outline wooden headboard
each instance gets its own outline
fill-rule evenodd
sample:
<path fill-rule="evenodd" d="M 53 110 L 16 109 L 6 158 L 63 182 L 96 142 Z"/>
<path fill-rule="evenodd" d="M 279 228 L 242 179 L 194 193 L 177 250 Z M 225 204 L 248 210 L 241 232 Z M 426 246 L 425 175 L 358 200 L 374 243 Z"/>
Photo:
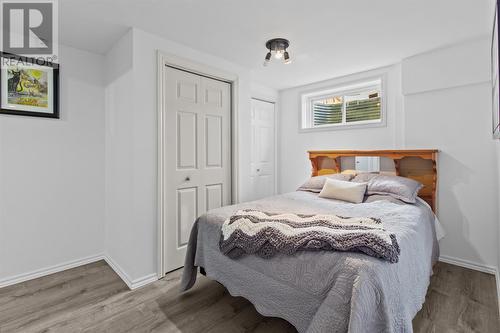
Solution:
<path fill-rule="evenodd" d="M 339 173 L 342 171 L 342 157 L 370 156 L 377 156 L 392 159 L 394 162 L 394 170 L 397 175 L 413 179 L 425 185 L 419 192 L 419 196 L 429 204 L 434 212 L 436 212 L 437 171 L 437 160 L 438 150 L 434 149 L 420 149 L 416 150 L 330 150 L 308 151 L 310 160 L 312 165 L 312 176 Z"/>

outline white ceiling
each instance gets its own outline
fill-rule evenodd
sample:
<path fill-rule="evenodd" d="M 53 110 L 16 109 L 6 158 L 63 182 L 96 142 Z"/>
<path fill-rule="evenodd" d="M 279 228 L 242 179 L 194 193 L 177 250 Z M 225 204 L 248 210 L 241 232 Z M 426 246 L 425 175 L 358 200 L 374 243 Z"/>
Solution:
<path fill-rule="evenodd" d="M 216 56 L 221 57 L 252 70 L 256 81 L 278 89 L 286 88 L 322 80 L 394 63 L 406 57 L 442 46 L 489 34 L 492 28 L 493 0 L 156 0 L 59 0 L 60 38 L 63 44 L 100 53 L 106 53 L 114 42 L 133 26 Z M 274 63 L 268 67 L 262 66 L 266 50 L 264 45 L 266 40 L 274 37 L 283 37 L 291 40 L 290 53 L 293 63 L 289 65 Z"/>

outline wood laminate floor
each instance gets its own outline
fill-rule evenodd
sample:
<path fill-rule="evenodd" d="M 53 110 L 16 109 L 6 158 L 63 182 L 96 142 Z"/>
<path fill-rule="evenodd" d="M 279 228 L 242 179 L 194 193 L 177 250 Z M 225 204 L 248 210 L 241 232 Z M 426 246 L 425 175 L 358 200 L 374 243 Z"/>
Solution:
<path fill-rule="evenodd" d="M 295 332 L 293 326 L 281 319 L 264 317 L 257 312 L 251 303 L 240 297 L 232 297 L 222 285 L 201 276 L 194 288 L 182 295 L 178 291 L 181 270 L 171 273 L 161 280 L 131 292 L 104 260 L 94 263 L 8 287 L 0 289 L 0 332 L 173 332 Z M 428 291 L 426 303 L 413 321 L 414 332 L 500 332 L 494 276 L 438 262 Z"/>

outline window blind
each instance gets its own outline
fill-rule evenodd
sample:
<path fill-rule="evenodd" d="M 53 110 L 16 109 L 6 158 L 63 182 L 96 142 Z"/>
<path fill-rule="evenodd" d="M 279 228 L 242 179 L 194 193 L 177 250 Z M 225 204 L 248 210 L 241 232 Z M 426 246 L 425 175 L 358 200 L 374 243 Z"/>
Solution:
<path fill-rule="evenodd" d="M 381 112 L 380 97 L 367 98 L 369 99 L 351 101 L 346 103 L 346 123 L 353 122 L 372 120 L 379 120 L 381 117 Z"/>
<path fill-rule="evenodd" d="M 343 104 L 326 104 L 319 102 L 313 102 L 312 109 L 313 107 L 314 126 L 326 125 L 329 124 L 338 124 L 342 123 L 342 112 Z"/>

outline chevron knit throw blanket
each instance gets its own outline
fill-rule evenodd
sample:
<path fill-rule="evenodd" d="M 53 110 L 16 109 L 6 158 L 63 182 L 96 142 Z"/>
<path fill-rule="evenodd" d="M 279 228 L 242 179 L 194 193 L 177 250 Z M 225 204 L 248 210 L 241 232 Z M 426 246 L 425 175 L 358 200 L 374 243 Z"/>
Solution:
<path fill-rule="evenodd" d="M 220 251 L 231 258 L 237 258 L 246 254 L 256 254 L 264 258 L 270 258 L 279 253 L 290 255 L 300 250 L 350 251 L 359 252 L 394 263 L 398 262 L 400 249 L 395 236 L 384 229 L 381 221 L 375 218 L 359 217 L 345 217 L 334 215 L 312 215 L 282 214 L 272 214 L 254 210 L 239 210 L 223 223 L 220 241 Z"/>

